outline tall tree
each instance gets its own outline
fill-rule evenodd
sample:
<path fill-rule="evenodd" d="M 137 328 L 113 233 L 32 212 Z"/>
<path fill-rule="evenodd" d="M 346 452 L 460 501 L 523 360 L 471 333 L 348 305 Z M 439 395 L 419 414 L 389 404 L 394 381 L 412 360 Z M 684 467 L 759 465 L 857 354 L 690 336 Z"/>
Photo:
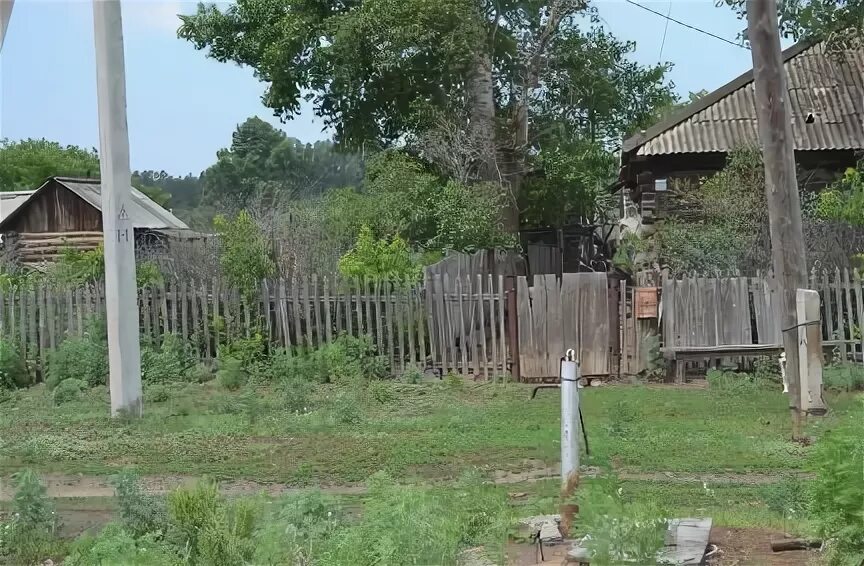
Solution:
<path fill-rule="evenodd" d="M 826 40 L 830 45 L 841 48 L 847 48 L 859 43 L 864 36 L 864 0 L 781 0 L 777 2 L 780 31 L 781 35 L 797 40 L 804 39 Z M 736 10 L 741 18 L 746 17 L 746 0 L 721 0 Z"/>
<path fill-rule="evenodd" d="M 563 81 L 545 103 L 549 116 L 569 103 L 572 90 L 563 84 L 568 65 L 573 71 L 580 55 L 567 52 L 567 48 L 603 50 L 611 45 L 579 40 L 578 27 L 582 17 L 593 13 L 584 0 L 287 0 L 241 0 L 225 9 L 200 4 L 195 15 L 185 16 L 178 34 L 219 61 L 232 61 L 253 67 L 260 79 L 268 84 L 262 101 L 281 117 L 297 115 L 303 98 L 313 101 L 315 112 L 334 130 L 336 142 L 355 148 L 390 146 L 423 133 L 430 125 L 424 118 L 430 109 L 440 112 L 454 111 L 465 118 L 462 127 L 469 130 L 472 143 L 472 181 L 494 181 L 509 188 L 510 204 L 505 220 L 511 230 L 518 228 L 518 198 L 533 148 L 536 101 L 546 93 L 546 79 Z M 607 56 L 596 77 L 617 63 L 615 56 Z M 601 136 L 616 136 L 614 124 L 608 122 Z M 655 84 L 663 85 L 663 70 L 657 69 Z"/>
<path fill-rule="evenodd" d="M 95 149 L 89 150 L 72 145 L 66 146 L 43 139 L 28 139 L 15 142 L 4 139 L 0 141 L 0 191 L 24 190 L 37 188 L 46 178 L 53 176 L 86 177 L 99 177 L 99 159 Z"/>

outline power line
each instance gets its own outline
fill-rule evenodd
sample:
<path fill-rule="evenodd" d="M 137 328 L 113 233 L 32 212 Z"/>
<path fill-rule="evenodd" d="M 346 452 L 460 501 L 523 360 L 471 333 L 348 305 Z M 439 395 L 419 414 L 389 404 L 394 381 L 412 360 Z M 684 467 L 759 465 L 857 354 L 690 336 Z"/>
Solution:
<path fill-rule="evenodd" d="M 662 61 L 662 55 L 665 45 L 667 35 L 671 12 L 672 4 L 672 0 L 669 0 L 669 4 L 668 6 L 662 39 L 661 43 L 660 52 L 658 58 L 658 63 Z"/>
<path fill-rule="evenodd" d="M 741 44 L 737 43 L 705 30 L 691 25 L 656 11 L 633 0 L 625 0 L 629 3 L 642 9 L 673 22 L 677 24 L 732 45 L 744 49 L 749 50 L 749 48 Z"/>

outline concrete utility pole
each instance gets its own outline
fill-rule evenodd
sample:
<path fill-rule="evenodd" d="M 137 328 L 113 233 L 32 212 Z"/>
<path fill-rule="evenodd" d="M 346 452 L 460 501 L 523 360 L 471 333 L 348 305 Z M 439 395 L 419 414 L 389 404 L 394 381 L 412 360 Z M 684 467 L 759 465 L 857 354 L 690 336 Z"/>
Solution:
<path fill-rule="evenodd" d="M 11 16 L 12 9 L 14 4 L 14 0 L 0 0 L 0 52 L 2 48 Z"/>
<path fill-rule="evenodd" d="M 807 276 L 800 201 L 798 191 L 790 113 L 788 107 L 788 95 L 781 53 L 776 0 L 747 0 L 748 37 L 752 52 L 756 104 L 765 171 L 766 193 L 769 217 L 773 267 L 781 299 L 783 339 L 785 353 L 790 405 L 793 421 L 793 437 L 800 437 L 802 419 L 796 295 L 798 290 L 807 288 Z"/>
<path fill-rule="evenodd" d="M 578 382 L 580 378 L 579 363 L 575 358 L 575 353 L 573 349 L 568 349 L 565 356 L 561 361 L 560 379 L 561 399 L 561 533 L 568 537 L 576 508 L 566 502 L 574 493 L 579 481 L 580 451 L 579 443 L 580 425 L 579 417 L 580 413 Z"/>
<path fill-rule="evenodd" d="M 111 411 L 113 417 L 122 412 L 136 416 L 142 415 L 142 391 L 140 371 L 140 353 L 134 247 L 134 230 L 130 215 L 130 186 L 131 178 L 126 107 L 125 70 L 120 0 L 93 0 L 96 58 L 103 230 L 105 255 L 106 303 L 109 350 Z"/>

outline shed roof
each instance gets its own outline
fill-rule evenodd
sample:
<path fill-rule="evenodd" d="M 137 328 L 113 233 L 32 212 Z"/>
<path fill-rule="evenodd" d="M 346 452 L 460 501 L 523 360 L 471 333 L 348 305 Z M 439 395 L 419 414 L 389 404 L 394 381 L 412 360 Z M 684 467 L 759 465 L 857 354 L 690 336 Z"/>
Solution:
<path fill-rule="evenodd" d="M 36 191 L 33 190 L 29 191 L 22 191 L 0 192 L 0 222 L 10 215 L 29 199 L 29 197 Z"/>
<path fill-rule="evenodd" d="M 799 42 L 783 52 L 784 69 L 790 104 L 793 137 L 796 151 L 864 149 L 864 100 L 864 46 L 838 52 L 829 52 L 824 43 Z M 623 150 L 625 154 L 646 156 L 681 153 L 726 152 L 746 143 L 758 143 L 758 130 L 753 75 L 751 70 L 648 129 L 624 141 Z M 812 114 L 812 123 L 807 123 L 808 114 Z"/>
<path fill-rule="evenodd" d="M 155 202 L 146 195 L 133 187 L 130 187 L 132 199 L 127 211 L 134 228 L 188 230 L 188 226 L 169 211 Z M 46 180 L 36 191 L 30 191 L 28 196 L 16 206 L 16 210 L 22 209 L 29 200 L 36 197 L 38 193 L 54 181 L 71 191 L 101 212 L 102 206 L 101 184 L 99 179 L 88 179 L 61 177 L 53 177 Z M 14 211 L 0 215 L 0 230 L 5 221 Z"/>

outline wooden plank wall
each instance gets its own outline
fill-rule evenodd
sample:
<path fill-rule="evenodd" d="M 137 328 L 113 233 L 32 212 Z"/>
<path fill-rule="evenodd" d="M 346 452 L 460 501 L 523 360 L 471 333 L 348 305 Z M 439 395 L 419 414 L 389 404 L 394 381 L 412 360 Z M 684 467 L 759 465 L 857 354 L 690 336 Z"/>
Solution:
<path fill-rule="evenodd" d="M 751 344 L 781 344 L 780 306 L 773 277 L 767 275 L 754 277 L 711 277 L 689 276 L 674 279 L 666 278 L 662 284 L 662 333 L 664 346 L 705 346 Z M 821 322 L 824 344 L 835 349 L 839 360 L 861 360 L 864 341 L 862 334 L 864 323 L 864 275 L 857 270 L 831 271 L 811 271 L 809 287 L 821 293 Z"/>
<path fill-rule="evenodd" d="M 610 318 L 608 304 L 608 281 L 605 273 L 565 273 L 560 280 L 554 275 L 534 275 L 533 286 L 529 288 L 527 278 L 519 277 L 517 281 L 520 362 L 521 374 L 524 379 L 558 377 L 560 359 L 568 348 L 576 349 L 583 375 L 608 375 L 610 366 Z"/>

